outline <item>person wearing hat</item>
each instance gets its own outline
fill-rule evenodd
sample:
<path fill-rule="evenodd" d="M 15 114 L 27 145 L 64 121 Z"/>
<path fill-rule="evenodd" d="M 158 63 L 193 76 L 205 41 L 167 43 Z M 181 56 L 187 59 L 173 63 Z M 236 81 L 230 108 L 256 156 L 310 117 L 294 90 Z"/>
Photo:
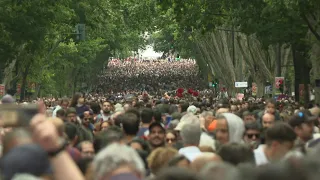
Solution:
<path fill-rule="evenodd" d="M 148 140 L 150 145 L 152 149 L 155 149 L 159 147 L 164 147 L 165 145 L 166 129 L 165 130 L 164 125 L 158 122 L 153 122 L 149 127 L 149 131 Z"/>
<path fill-rule="evenodd" d="M 296 139 L 295 146 L 298 147 L 303 147 L 305 143 L 306 143 L 313 138 L 313 135 L 314 123 L 316 119 L 316 117 L 312 116 L 307 112 L 303 111 L 299 111 L 299 112 L 292 116 L 290 120 L 289 119 L 289 124 L 294 130 L 297 136 L 297 141 Z"/>

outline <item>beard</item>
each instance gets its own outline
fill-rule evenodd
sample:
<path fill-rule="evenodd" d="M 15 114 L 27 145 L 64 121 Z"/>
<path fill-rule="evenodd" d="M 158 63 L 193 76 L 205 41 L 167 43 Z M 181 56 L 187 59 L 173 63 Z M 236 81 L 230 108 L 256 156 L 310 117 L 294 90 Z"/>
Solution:
<path fill-rule="evenodd" d="M 110 110 L 103 110 L 103 113 L 108 114 L 110 113 Z"/>

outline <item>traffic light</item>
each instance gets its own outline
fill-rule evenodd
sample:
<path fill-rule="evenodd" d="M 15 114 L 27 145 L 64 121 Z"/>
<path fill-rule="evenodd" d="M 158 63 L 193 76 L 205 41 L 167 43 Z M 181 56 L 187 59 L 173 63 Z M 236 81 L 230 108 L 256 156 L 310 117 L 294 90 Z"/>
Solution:
<path fill-rule="evenodd" d="M 179 61 L 180 59 L 180 55 L 178 53 L 176 56 L 176 60 Z"/>
<path fill-rule="evenodd" d="M 216 79 L 212 81 L 212 87 L 217 87 L 219 83 L 218 79 Z"/>

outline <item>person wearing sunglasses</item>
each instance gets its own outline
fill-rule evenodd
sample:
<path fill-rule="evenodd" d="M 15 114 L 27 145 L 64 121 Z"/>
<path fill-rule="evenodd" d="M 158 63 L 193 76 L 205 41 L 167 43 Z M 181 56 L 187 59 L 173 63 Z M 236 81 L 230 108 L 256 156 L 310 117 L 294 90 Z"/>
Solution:
<path fill-rule="evenodd" d="M 167 131 L 166 136 L 166 140 L 167 146 L 173 147 L 176 143 L 177 137 L 175 133 L 173 132 L 175 131 Z"/>
<path fill-rule="evenodd" d="M 245 143 L 250 145 L 253 148 L 251 149 L 256 149 L 259 145 L 261 142 L 260 136 L 261 132 L 261 131 L 257 123 L 248 123 L 250 124 L 245 124 L 245 131 L 243 139 Z"/>

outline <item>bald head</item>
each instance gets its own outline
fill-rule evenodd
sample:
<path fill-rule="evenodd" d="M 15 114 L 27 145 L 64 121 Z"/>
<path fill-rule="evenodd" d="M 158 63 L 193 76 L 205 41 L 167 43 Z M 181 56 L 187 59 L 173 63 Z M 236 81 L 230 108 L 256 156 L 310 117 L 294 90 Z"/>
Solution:
<path fill-rule="evenodd" d="M 222 160 L 220 156 L 214 153 L 209 152 L 205 152 L 203 153 L 199 156 L 191 163 L 191 167 L 194 171 L 199 172 L 207 163 L 214 162 L 222 162 Z"/>
<path fill-rule="evenodd" d="M 275 117 L 274 115 L 269 113 L 265 113 L 262 117 L 262 122 L 263 128 L 269 128 L 273 126 L 275 122 Z"/>

